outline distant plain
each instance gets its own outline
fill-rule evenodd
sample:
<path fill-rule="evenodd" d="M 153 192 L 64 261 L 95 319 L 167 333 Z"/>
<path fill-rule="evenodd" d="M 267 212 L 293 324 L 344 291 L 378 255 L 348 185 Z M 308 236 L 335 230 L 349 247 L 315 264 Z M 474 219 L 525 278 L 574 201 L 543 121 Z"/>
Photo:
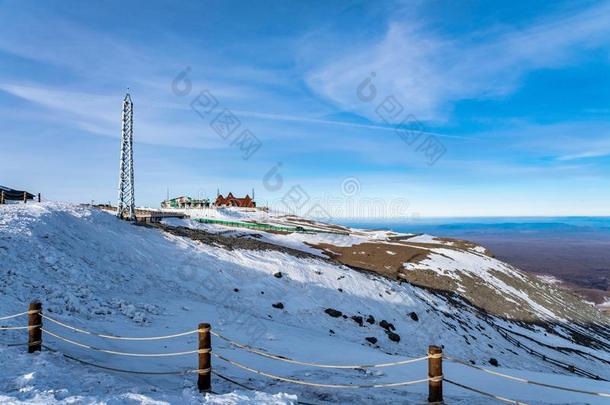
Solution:
<path fill-rule="evenodd" d="M 599 304 L 610 298 L 610 217 L 480 217 L 478 218 L 436 218 L 412 220 L 397 219 L 371 220 L 342 220 L 342 224 L 360 228 L 389 229 L 398 232 L 427 233 L 436 236 L 443 236 L 473 241 L 486 247 L 498 258 L 530 273 L 551 276 L 561 281 L 563 286 L 581 294 L 588 300 Z"/>

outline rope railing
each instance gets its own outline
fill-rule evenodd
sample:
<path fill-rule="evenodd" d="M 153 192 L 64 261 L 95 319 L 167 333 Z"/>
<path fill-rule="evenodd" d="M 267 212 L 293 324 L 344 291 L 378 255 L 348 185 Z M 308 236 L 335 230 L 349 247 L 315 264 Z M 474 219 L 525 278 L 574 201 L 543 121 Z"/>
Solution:
<path fill-rule="evenodd" d="M 0 317 L 0 321 L 5 320 L 16 318 L 24 315 L 28 315 L 34 313 L 39 313 L 36 311 L 26 311 L 12 315 Z"/>
<path fill-rule="evenodd" d="M 540 358 L 544 361 L 550 363 L 574 373 L 591 379 L 607 381 L 608 380 L 588 371 L 567 363 L 561 361 L 539 352 L 525 345 L 520 341 L 509 334 L 514 332 L 494 324 L 490 324 L 495 330 L 509 342 L 521 349 L 535 356 Z M 607 361 L 594 357 L 598 360 L 605 362 Z M 534 340 L 537 344 L 541 343 Z M 586 354 L 586 351 L 581 353 Z"/>
<path fill-rule="evenodd" d="M 341 369 L 356 369 L 379 368 L 394 366 L 405 365 L 426 360 L 431 356 L 425 356 L 393 362 L 367 365 L 335 365 L 325 364 L 295 360 L 285 356 L 272 354 L 267 353 L 259 349 L 232 340 L 222 335 L 212 331 L 211 334 L 221 339 L 226 341 L 232 345 L 263 357 L 269 358 L 293 364 L 316 367 L 318 368 Z"/>
<path fill-rule="evenodd" d="M 37 328 L 38 328 L 42 325 L 35 325 L 33 326 L 16 326 L 10 327 L 0 326 L 0 330 L 27 330 Z"/>
<path fill-rule="evenodd" d="M 254 389 L 237 381 L 233 378 L 228 377 L 218 372 L 213 370 L 212 373 L 214 375 L 221 379 L 233 384 L 248 391 L 255 391 Z M 306 402 L 301 400 L 297 400 L 297 404 L 302 405 L 318 405 L 308 402 Z"/>
<path fill-rule="evenodd" d="M 181 352 L 161 353 L 143 353 L 123 352 L 104 349 L 96 348 L 92 346 L 75 341 L 64 337 L 48 330 L 44 328 L 41 328 L 42 332 L 68 343 L 79 347 L 98 352 L 106 353 L 114 355 L 137 357 L 166 357 L 187 355 L 192 354 L 209 353 L 210 351 L 201 349 L 197 350 L 185 351 Z"/>
<path fill-rule="evenodd" d="M 610 397 L 610 393 L 596 392 L 561 386 L 535 381 L 520 377 L 513 376 L 468 363 L 468 362 L 450 356 L 444 355 L 443 358 L 456 363 L 475 369 L 500 377 L 527 384 L 535 385 L 565 391 L 605 397 Z"/>
<path fill-rule="evenodd" d="M 145 337 L 134 337 L 118 336 L 102 334 L 97 333 L 78 328 L 67 324 L 52 318 L 46 315 L 42 314 L 43 319 L 48 320 L 58 325 L 76 332 L 89 335 L 95 336 L 106 339 L 122 340 L 133 341 L 148 341 L 170 339 L 189 335 L 194 334 L 200 331 L 197 329 L 174 334 L 168 335 Z"/>
<path fill-rule="evenodd" d="M 465 385 L 451 380 L 444 377 L 444 381 L 448 383 L 459 387 L 479 394 L 502 402 L 509 403 L 517 405 L 528 405 L 527 403 L 507 398 L 497 395 L 471 387 Z"/>
<path fill-rule="evenodd" d="M 261 375 L 281 381 L 308 386 L 332 388 L 381 388 L 396 387 L 421 383 L 428 381 L 441 381 L 443 376 L 431 378 L 393 383 L 371 384 L 330 384 L 309 382 L 280 376 L 251 368 L 228 358 L 211 352 L 211 349 L 201 349 L 183 352 L 165 353 L 144 353 L 122 352 L 98 348 L 67 338 L 38 325 L 30 327 L 25 327 L 25 329 L 34 327 L 40 328 L 42 332 L 60 340 L 85 349 L 116 355 L 143 357 L 157 357 L 178 356 L 192 354 L 210 353 L 218 358 L 235 366 L 255 373 Z M 201 374 L 210 372 L 212 368 L 189 370 L 185 370 L 166 372 L 145 372 L 133 370 L 128 370 L 104 366 L 83 360 L 70 355 L 64 354 L 65 357 L 81 363 L 102 369 L 119 372 L 148 375 L 176 375 L 192 373 L 196 373 Z M 355 368 L 372 367 L 376 365 L 364 366 L 339 366 L 323 365 L 316 363 L 311 363 L 299 362 L 295 360 L 274 356 L 281 360 L 286 360 L 294 363 L 334 368 Z M 82 333 L 98 335 L 88 331 L 82 330 L 46 317 L 45 318 L 69 329 Z M 396 363 L 407 363 L 429 359 L 429 355 L 419 358 Z M 241 347 L 256 350 L 252 348 L 224 338 L 228 341 Z M 376 366 L 382 366 L 393 365 L 392 362 Z M 56 351 L 45 345 L 44 347 L 50 350 Z M 193 332 L 200 332 L 199 328 Z M 260 352 L 262 355 L 267 353 Z M 220 335 L 212 333 L 214 335 Z"/>
<path fill-rule="evenodd" d="M 9 347 L 21 347 L 28 346 L 28 343 L 5 343 L 4 346 Z"/>
<path fill-rule="evenodd" d="M 361 385 L 363 384 L 336 384 L 316 383 L 284 377 L 269 373 L 249 367 L 230 359 L 216 353 L 210 353 L 215 357 L 237 367 L 247 371 L 273 379 L 300 385 L 325 388 L 336 388 L 340 389 L 355 388 L 386 388 L 410 385 L 432 381 L 441 381 L 443 377 L 430 377 L 423 379 L 408 381 L 393 383 L 371 384 Z"/>
<path fill-rule="evenodd" d="M 40 303 L 31 303 L 29 311 L 2 317 L 0 320 L 17 318 L 24 315 L 29 315 L 28 326 L 0 326 L 0 330 L 28 330 L 29 340 L 27 344 L 29 353 L 40 351 L 42 346 L 51 351 L 55 350 L 43 344 L 42 338 L 43 334 L 63 342 L 91 351 L 120 356 L 148 358 L 182 356 L 197 354 L 199 359 L 199 366 L 194 369 L 171 371 L 145 371 L 129 370 L 105 366 L 62 353 L 65 357 L 86 365 L 110 371 L 148 375 L 175 375 L 198 374 L 198 388 L 202 391 L 210 392 L 212 371 L 211 356 L 242 370 L 272 379 L 298 385 L 323 388 L 348 389 L 389 388 L 406 386 L 428 382 L 429 388 L 429 402 L 442 402 L 442 381 L 500 401 L 515 404 L 525 403 L 497 395 L 445 378 L 442 372 L 442 359 L 443 359 L 503 378 L 522 383 L 579 394 L 593 395 L 610 398 L 610 393 L 585 390 L 540 382 L 506 374 L 475 365 L 460 359 L 442 354 L 442 348 L 438 346 L 430 346 L 426 356 L 376 364 L 340 365 L 298 360 L 285 356 L 269 353 L 263 350 L 231 339 L 211 330 L 211 325 L 203 323 L 196 329 L 169 335 L 141 337 L 118 336 L 94 332 L 71 325 L 44 315 Z M 273 374 L 241 363 L 223 355 L 213 352 L 211 348 L 211 336 L 221 339 L 235 347 L 262 357 L 297 365 L 327 369 L 353 369 L 358 370 L 405 365 L 428 360 L 428 375 L 424 378 L 406 381 L 366 384 L 337 384 L 306 381 L 301 379 Z M 199 348 L 195 350 L 175 352 L 147 353 L 112 350 L 93 346 L 67 337 L 52 329 L 43 326 L 43 319 L 73 332 L 106 339 L 130 341 L 151 341 L 175 338 L 194 334 L 198 334 Z M 230 346 L 220 345 L 224 350 Z M 19 346 L 23 344 L 15 344 L 9 346 Z"/>
<path fill-rule="evenodd" d="M 191 373 L 196 373 L 200 370 L 186 370 L 168 371 L 150 372 L 133 370 L 129 370 L 105 366 L 94 363 L 80 359 L 70 355 L 64 353 L 60 353 L 64 357 L 82 364 L 105 370 L 124 373 L 144 375 L 185 375 Z M 44 348 L 52 352 L 59 353 L 57 350 L 50 347 L 46 345 L 43 345 Z"/>

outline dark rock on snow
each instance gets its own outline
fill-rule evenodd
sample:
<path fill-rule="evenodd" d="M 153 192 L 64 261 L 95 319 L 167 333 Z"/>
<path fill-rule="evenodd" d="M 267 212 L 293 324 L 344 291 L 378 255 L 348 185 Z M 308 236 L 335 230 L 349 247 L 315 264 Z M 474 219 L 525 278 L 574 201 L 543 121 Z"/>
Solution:
<path fill-rule="evenodd" d="M 388 322 L 384 320 L 382 320 L 379 324 L 381 327 L 387 331 L 395 331 L 395 328 L 393 324 Z"/>
<path fill-rule="evenodd" d="M 324 312 L 330 316 L 336 318 L 340 317 L 343 315 L 342 312 L 331 308 L 329 308 L 324 311 Z"/>
<path fill-rule="evenodd" d="M 359 326 L 363 326 L 363 318 L 360 316 L 352 316 L 351 319 L 355 321 Z"/>
<path fill-rule="evenodd" d="M 386 335 L 387 334 L 389 339 L 392 341 L 397 343 L 400 342 L 400 337 L 398 334 L 388 331 L 386 331 Z"/>

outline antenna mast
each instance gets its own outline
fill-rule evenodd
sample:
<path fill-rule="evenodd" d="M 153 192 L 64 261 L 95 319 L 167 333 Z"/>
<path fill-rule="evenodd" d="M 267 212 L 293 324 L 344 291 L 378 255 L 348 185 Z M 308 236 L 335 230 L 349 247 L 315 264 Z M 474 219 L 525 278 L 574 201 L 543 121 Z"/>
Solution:
<path fill-rule="evenodd" d="M 133 146 L 133 104 L 128 90 L 123 101 L 122 116 L 122 133 L 121 142 L 120 165 L 117 216 L 117 217 L 125 220 L 136 221 L 135 209 L 134 188 Z"/>

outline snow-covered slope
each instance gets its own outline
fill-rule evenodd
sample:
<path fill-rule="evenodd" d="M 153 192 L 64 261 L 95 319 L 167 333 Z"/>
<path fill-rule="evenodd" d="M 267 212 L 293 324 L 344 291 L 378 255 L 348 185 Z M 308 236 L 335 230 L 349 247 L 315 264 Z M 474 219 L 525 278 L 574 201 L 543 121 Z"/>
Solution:
<path fill-rule="evenodd" d="M 228 248 L 217 242 L 202 243 L 153 228 L 131 225 L 96 209 L 56 203 L 0 206 L 0 316 L 24 311 L 28 302 L 40 298 L 47 313 L 59 320 L 81 328 L 114 335 L 139 336 L 162 335 L 194 329 L 201 322 L 210 322 L 213 330 L 238 341 L 296 359 L 337 364 L 385 363 L 425 355 L 429 344 L 443 345 L 446 354 L 490 368 L 490 359 L 498 360 L 497 370 L 542 381 L 609 392 L 610 384 L 570 375 L 565 370 L 532 354 L 531 350 L 609 379 L 607 339 L 600 331 L 591 331 L 589 343 L 558 327 L 546 328 L 506 320 L 477 309 L 460 297 L 346 267 L 320 255 L 297 256 L 282 250 Z M 201 400 L 194 387 L 196 376 L 147 376 L 115 374 L 90 368 L 50 353 L 26 355 L 21 347 L 3 347 L 2 343 L 24 343 L 24 331 L 0 332 L 0 355 L 3 364 L 11 364 L 0 371 L 0 401 L 34 403 L 72 403 L 76 397 L 84 403 L 166 401 L 174 404 Z M 259 393 L 246 391 L 224 380 L 214 378 L 214 392 L 233 394 L 207 397 L 209 403 L 292 403 L 293 395 L 306 402 L 365 403 L 426 402 L 426 384 L 386 389 L 352 389 L 310 388 L 271 380 L 214 359 L 214 370 L 252 387 Z M 426 362 L 371 370 L 337 370 L 298 366 L 255 356 L 214 338 L 213 351 L 259 370 L 301 380 L 340 384 L 373 384 L 426 378 Z M 469 385 L 477 386 L 502 395 L 536 403 L 559 402 L 603 403 L 604 399 L 521 385 L 448 362 L 444 372 Z M 196 368 L 196 355 L 158 358 L 132 358 L 95 352 L 45 335 L 45 343 L 63 353 L 109 367 L 154 371 L 179 370 Z M 146 342 L 109 341 L 71 331 L 46 321 L 47 329 L 96 348 L 151 353 L 193 350 L 197 343 L 194 334 L 169 340 Z M 477 404 L 489 402 L 484 397 L 447 385 L 444 390 L 451 403 Z M 310 243 L 267 233 L 264 241 L 311 249 Z M 369 242 L 391 236 L 355 231 Z M 1 325 L 18 325 L 20 320 L 0 321 Z"/>
<path fill-rule="evenodd" d="M 272 212 L 234 208 L 183 210 L 191 219 L 169 219 L 165 222 L 173 227 L 180 226 L 235 237 L 254 237 L 264 241 L 314 254 L 323 257 L 333 257 L 337 262 L 359 269 L 373 272 L 395 280 L 404 280 L 419 286 L 450 292 L 457 292 L 471 303 L 489 313 L 516 320 L 553 322 L 567 320 L 585 325 L 607 323 L 608 318 L 580 298 L 498 260 L 486 248 L 466 241 L 436 237 L 429 235 L 400 234 L 388 231 L 359 230 L 336 226 Z M 253 223 L 285 227 L 298 226 L 309 232 L 281 233 L 247 229 L 239 227 L 197 222 L 199 218 L 229 220 L 234 224 Z"/>
<path fill-rule="evenodd" d="M 264 403 L 282 405 L 294 404 L 297 400 L 296 396 L 287 394 L 268 394 L 261 392 L 231 392 L 220 395 L 202 395 L 190 384 L 178 385 L 173 389 L 168 389 L 157 381 L 127 379 L 123 376 L 102 371 L 75 363 L 58 353 L 45 352 L 34 355 L 24 355 L 22 349 L 14 348 L 4 348 L 0 343 L 0 363 L 2 367 L 0 374 L 0 403 L 13 405 L 22 404 L 135 404 L 158 405 L 168 403 L 193 405 L 197 404 L 220 405 L 234 404 L 245 405 L 252 405 Z"/>

